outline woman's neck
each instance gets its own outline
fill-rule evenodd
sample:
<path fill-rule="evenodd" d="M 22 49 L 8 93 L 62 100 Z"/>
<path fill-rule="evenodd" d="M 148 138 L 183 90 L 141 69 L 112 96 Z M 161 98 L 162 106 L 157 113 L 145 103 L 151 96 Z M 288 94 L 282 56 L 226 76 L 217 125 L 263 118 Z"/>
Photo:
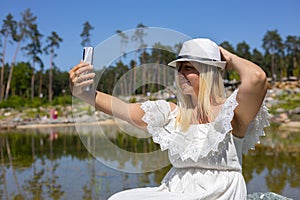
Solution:
<path fill-rule="evenodd" d="M 195 106 L 193 109 L 191 119 L 191 124 L 200 124 L 209 123 L 213 121 L 215 121 L 214 120 L 221 110 L 223 104 L 220 104 L 216 105 L 211 105 L 210 111 L 210 114 L 201 114 L 201 112 L 198 106 Z"/>

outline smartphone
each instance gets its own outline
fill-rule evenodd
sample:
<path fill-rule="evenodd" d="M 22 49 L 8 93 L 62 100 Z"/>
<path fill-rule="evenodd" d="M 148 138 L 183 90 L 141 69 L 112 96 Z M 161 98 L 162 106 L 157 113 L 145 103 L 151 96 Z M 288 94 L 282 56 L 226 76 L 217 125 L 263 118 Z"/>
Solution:
<path fill-rule="evenodd" d="M 83 55 L 82 59 L 84 63 L 87 63 L 92 65 L 93 61 L 93 52 L 94 48 L 92 47 L 84 47 L 83 51 Z M 92 88 L 92 83 L 91 85 L 83 87 L 82 89 L 85 91 L 90 91 Z M 87 73 L 89 73 L 88 71 Z"/>

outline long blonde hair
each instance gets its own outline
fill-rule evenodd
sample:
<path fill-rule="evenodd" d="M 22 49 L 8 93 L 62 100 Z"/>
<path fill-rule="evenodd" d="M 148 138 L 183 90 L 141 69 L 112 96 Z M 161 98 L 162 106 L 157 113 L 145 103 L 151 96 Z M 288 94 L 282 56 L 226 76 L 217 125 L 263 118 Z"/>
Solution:
<path fill-rule="evenodd" d="M 225 92 L 222 75 L 222 71 L 217 67 L 197 62 L 192 62 L 192 64 L 199 72 L 199 92 L 197 95 L 197 102 L 198 116 L 201 121 L 205 123 L 212 121 L 215 117 L 212 111 L 212 105 L 219 105 L 224 103 L 225 97 Z M 191 123 L 193 112 L 195 107 L 192 104 L 191 96 L 183 94 L 181 88 L 179 84 L 178 75 L 176 77 L 176 83 L 178 92 L 177 93 L 179 111 L 176 117 L 176 125 L 179 125 L 182 131 L 184 131 L 188 129 Z M 182 64 L 182 62 L 177 63 L 177 67 L 180 67 Z"/>

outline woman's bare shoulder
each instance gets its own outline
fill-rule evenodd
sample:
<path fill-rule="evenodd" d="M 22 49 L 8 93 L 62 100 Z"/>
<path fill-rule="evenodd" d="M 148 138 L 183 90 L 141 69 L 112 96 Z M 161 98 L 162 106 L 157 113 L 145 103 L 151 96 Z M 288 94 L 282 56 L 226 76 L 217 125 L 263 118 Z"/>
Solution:
<path fill-rule="evenodd" d="M 171 112 L 175 110 L 177 106 L 178 105 L 172 102 L 169 102 L 170 107 L 171 111 Z"/>

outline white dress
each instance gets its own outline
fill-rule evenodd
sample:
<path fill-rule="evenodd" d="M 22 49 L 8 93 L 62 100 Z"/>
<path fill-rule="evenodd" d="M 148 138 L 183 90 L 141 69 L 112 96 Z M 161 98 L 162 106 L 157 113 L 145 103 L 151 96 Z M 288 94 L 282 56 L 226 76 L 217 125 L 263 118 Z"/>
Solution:
<path fill-rule="evenodd" d="M 110 197 L 109 200 L 133 200 L 137 199 L 156 200 L 160 199 L 165 200 L 169 200 L 222 199 L 226 200 L 231 199 L 238 200 L 247 199 L 247 194 L 246 185 L 242 173 L 242 153 L 246 153 L 249 149 L 254 147 L 255 143 L 259 142 L 259 137 L 264 135 L 263 127 L 269 126 L 268 117 L 268 113 L 266 107 L 262 106 L 256 117 L 251 123 L 244 138 L 239 138 L 235 137 L 231 134 L 232 128 L 231 124 L 234 114 L 234 110 L 238 104 L 236 100 L 237 90 L 235 90 L 222 106 L 221 111 L 213 122 L 205 124 L 197 124 L 191 125 L 187 132 L 181 133 L 175 126 L 175 118 L 178 110 L 171 111 L 170 104 L 163 100 L 144 102 L 141 107 L 145 112 L 143 119 L 147 124 L 148 132 L 152 135 L 154 142 L 160 144 L 161 150 L 167 150 L 172 167 L 162 181 L 160 187 L 155 187 L 139 188 L 127 190 L 117 193 Z"/>

